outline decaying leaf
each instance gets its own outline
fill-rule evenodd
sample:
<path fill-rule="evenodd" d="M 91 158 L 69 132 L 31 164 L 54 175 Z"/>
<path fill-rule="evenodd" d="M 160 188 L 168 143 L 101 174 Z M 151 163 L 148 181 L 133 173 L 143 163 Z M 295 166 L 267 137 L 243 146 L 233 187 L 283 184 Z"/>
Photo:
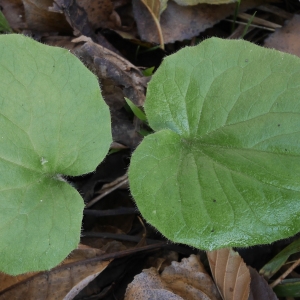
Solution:
<path fill-rule="evenodd" d="M 143 75 L 139 69 L 128 61 L 115 53 L 93 42 L 85 37 L 82 37 L 76 41 L 80 42 L 85 41 L 85 43 L 80 47 L 76 49 L 75 54 L 83 60 L 86 65 L 97 75 L 100 80 L 102 88 L 102 93 L 106 102 L 111 107 L 113 133 L 114 141 L 117 141 L 129 147 L 136 147 L 141 140 L 141 136 L 137 133 L 136 129 L 130 120 L 120 110 L 125 104 L 124 96 L 128 98 L 138 106 L 142 106 L 145 98 L 145 89 L 149 78 L 143 76 Z"/>
<path fill-rule="evenodd" d="M 217 4 L 215 5 L 221 4 L 225 4 L 235 2 L 237 2 L 237 0 L 174 0 L 177 4 L 185 6 L 194 6 L 194 5 L 206 3 L 211 5 L 212 4 Z"/>
<path fill-rule="evenodd" d="M 142 0 L 141 2 L 144 4 L 151 16 L 155 26 L 158 38 L 159 38 L 159 42 L 162 48 L 164 48 L 164 43 L 163 36 L 160 24 L 161 5 L 161 4 L 160 0 Z"/>
<path fill-rule="evenodd" d="M 250 273 L 246 265 L 238 253 L 229 248 L 208 252 L 207 254 L 211 270 L 217 286 L 219 290 L 222 295 L 224 300 L 248 300 L 249 295 L 250 291 Z"/>
<path fill-rule="evenodd" d="M 220 296 L 212 280 L 205 270 L 198 256 L 192 255 L 188 258 L 184 258 L 181 263 L 174 262 L 169 266 L 165 268 L 160 276 L 155 268 L 146 269 L 141 273 L 135 277 L 133 282 L 128 286 L 125 297 L 125 300 L 167 299 L 177 300 L 182 299 L 186 300 L 203 299 L 220 300 Z"/>
<path fill-rule="evenodd" d="M 99 256 L 104 252 L 98 249 L 95 249 L 81 245 L 81 249 L 76 250 L 59 266 L 47 272 L 31 273 L 14 277 L 9 275 L 1 274 L 0 296 L 0 300 L 15 299 L 43 299 L 47 300 L 58 299 L 72 299 L 91 281 L 109 265 L 110 261 L 93 261 L 92 258 Z"/>
<path fill-rule="evenodd" d="M 47 9 L 52 5 L 53 0 L 23 0 L 23 3 L 25 11 L 25 18 L 27 26 L 31 30 L 35 30 L 40 32 L 44 32 L 55 31 L 59 32 L 62 34 L 70 33 L 71 29 L 67 22 L 65 18 L 62 14 L 51 12 Z"/>
<path fill-rule="evenodd" d="M 75 54 L 82 58 L 87 65 L 93 70 L 101 81 L 103 86 L 103 92 L 106 96 L 105 98 L 109 105 L 108 94 L 115 94 L 117 91 L 112 92 L 112 89 L 122 89 L 122 103 L 125 103 L 124 96 L 128 98 L 138 106 L 140 106 L 144 103 L 146 82 L 150 80 L 143 76 L 141 71 L 135 66 L 125 59 L 111 51 L 95 43 L 83 36 L 78 42 L 86 42 L 83 46 L 76 50 Z M 107 80 L 111 82 L 110 86 L 107 84 Z M 109 89 L 111 93 L 108 93 Z"/>
<path fill-rule="evenodd" d="M 300 14 L 295 14 L 292 19 L 285 24 L 281 29 L 276 30 L 276 32 L 270 35 L 265 41 L 264 46 L 270 48 L 274 48 L 281 51 L 296 55 L 300 57 Z"/>
<path fill-rule="evenodd" d="M 103 28 L 115 28 L 115 25 L 112 18 L 111 17 L 113 13 L 114 9 L 114 8 L 113 4 L 111 0 L 96 0 L 98 1 L 90 0 L 77 0 L 76 3 L 84 9 L 87 14 L 88 19 L 91 24 L 91 26 L 95 29 L 102 27 Z"/>
<path fill-rule="evenodd" d="M 64 14 L 67 21 L 73 29 L 74 31 L 74 35 L 77 36 L 81 34 L 89 37 L 93 39 L 93 40 L 97 40 L 96 35 L 90 23 L 89 22 L 87 14 L 84 9 L 81 6 L 77 5 L 76 1 L 66 0 L 56 0 L 53 2 L 53 6 L 48 9 L 52 12 L 62 13 Z"/>
<path fill-rule="evenodd" d="M 192 38 L 208 28 L 210 28 L 220 21 L 234 13 L 236 5 L 235 3 L 222 5 L 217 5 L 201 4 L 194 6 L 182 6 L 172 1 L 168 1 L 167 7 L 160 16 L 160 22 L 163 38 L 165 44 Z M 159 44 L 160 42 L 155 25 L 149 13 L 140 0 L 132 0 L 134 17 L 136 21 L 139 34 L 142 40 L 153 43 Z M 254 7 L 269 0 L 243 0 L 240 7 L 241 11 Z"/>
<path fill-rule="evenodd" d="M 0 0 L 0 5 L 2 12 L 7 20 L 9 24 L 12 29 L 17 30 L 23 29 L 25 28 L 24 15 L 24 8 L 22 0 Z"/>
<path fill-rule="evenodd" d="M 276 295 L 265 279 L 254 269 L 248 266 L 248 268 L 250 272 L 251 279 L 250 288 L 250 292 L 249 299 L 247 300 L 262 300 L 260 299 L 267 300 L 278 300 L 277 296 Z"/>

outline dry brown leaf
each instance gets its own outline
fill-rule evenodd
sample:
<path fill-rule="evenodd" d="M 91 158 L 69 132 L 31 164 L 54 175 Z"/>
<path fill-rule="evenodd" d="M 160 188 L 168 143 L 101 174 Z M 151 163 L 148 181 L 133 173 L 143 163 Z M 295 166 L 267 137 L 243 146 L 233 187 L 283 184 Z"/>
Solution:
<path fill-rule="evenodd" d="M 249 299 L 247 300 L 262 300 L 260 299 L 267 300 L 278 300 L 278 299 L 272 288 L 268 285 L 267 281 L 254 269 L 250 267 L 248 267 L 251 277 L 250 292 Z"/>
<path fill-rule="evenodd" d="M 77 0 L 76 3 L 84 9 L 87 14 L 88 19 L 94 29 L 100 28 L 114 28 L 116 27 L 113 21 L 111 16 L 112 16 L 114 9 L 114 8 L 113 4 L 111 0 Z"/>
<path fill-rule="evenodd" d="M 207 29 L 213 26 L 225 18 L 233 14 L 235 10 L 236 4 L 216 5 L 201 4 L 194 6 L 181 6 L 172 1 L 169 1 L 166 10 L 160 15 L 160 24 L 162 31 L 164 42 L 165 44 L 192 38 Z M 140 0 L 132 0 L 134 17 L 136 21 L 139 34 L 142 40 L 149 42 L 158 44 L 160 43 L 155 25 L 149 13 Z M 270 0 L 243 0 L 240 7 L 241 11 L 257 6 Z"/>
<path fill-rule="evenodd" d="M 159 43 L 162 49 L 164 49 L 164 42 L 161 28 L 160 23 L 161 4 L 160 0 L 141 0 L 141 1 L 145 6 L 150 14 L 155 25 L 156 30 L 159 41 Z"/>
<path fill-rule="evenodd" d="M 286 22 L 286 24 L 280 29 L 276 30 L 276 32 L 270 35 L 265 41 L 264 46 L 270 48 L 274 48 L 281 51 L 296 55 L 300 57 L 300 14 L 295 14 L 291 20 Z"/>
<path fill-rule="evenodd" d="M 6 18 L 11 28 L 15 30 L 16 31 L 23 29 L 25 29 L 24 14 L 25 14 L 22 0 L 0 0 L 0 5 L 2 9 L 2 12 Z"/>
<path fill-rule="evenodd" d="M 210 266 L 216 284 L 219 290 L 222 295 L 224 300 L 248 300 L 249 295 L 250 291 L 250 283 L 251 279 L 249 270 L 243 260 L 238 253 L 229 248 L 226 249 L 223 249 L 207 252 L 207 254 Z"/>
<path fill-rule="evenodd" d="M 206 3 L 207 4 L 216 4 L 214 5 L 221 4 L 225 4 L 235 2 L 237 2 L 237 0 L 173 0 L 178 4 L 184 6 L 192 6 L 194 5 Z"/>
<path fill-rule="evenodd" d="M 112 94 L 118 94 L 117 89 L 120 88 L 122 92 L 121 100 L 121 104 L 113 103 L 122 108 L 124 104 L 124 95 L 138 106 L 142 106 L 145 98 L 145 89 L 149 78 L 143 76 L 142 72 L 135 66 L 125 59 L 113 52 L 95 43 L 87 37 L 82 36 L 73 42 L 85 42 L 85 44 L 78 48 L 75 53 L 77 55 L 93 70 L 101 81 L 103 86 L 103 92 L 105 100 L 109 103 L 109 96 Z M 111 84 L 106 84 L 105 81 L 111 81 Z M 115 88 L 113 93 L 110 89 Z"/>
<path fill-rule="evenodd" d="M 72 299 L 91 281 L 103 271 L 111 261 L 96 261 L 92 258 L 102 255 L 103 251 L 84 246 L 81 246 L 81 249 L 74 250 L 69 258 L 64 261 L 63 264 L 51 270 L 46 272 L 32 273 L 14 277 L 2 274 L 1 281 L 0 300 L 17 299 L 42 299 L 46 300 L 63 299 L 67 300 Z"/>
<path fill-rule="evenodd" d="M 28 30 L 34 30 L 40 32 L 58 32 L 62 34 L 70 33 L 71 29 L 64 16 L 60 14 L 52 12 L 49 12 L 48 8 L 52 5 L 53 1 L 51 0 L 23 0 L 24 7 L 25 11 L 25 18 Z"/>
<path fill-rule="evenodd" d="M 128 285 L 125 297 L 125 300 L 165 299 L 164 300 L 170 299 L 175 300 L 179 299 L 190 300 L 217 300 L 221 299 L 215 286 L 212 280 L 205 270 L 198 256 L 192 255 L 188 258 L 184 258 L 180 263 L 176 262 L 172 262 L 171 266 L 165 268 L 160 276 L 155 268 L 147 269 L 135 277 L 132 283 Z"/>
<path fill-rule="evenodd" d="M 79 47 L 74 53 L 97 75 L 100 80 L 102 88 L 102 93 L 106 102 L 110 106 L 112 117 L 112 125 L 113 139 L 131 148 L 135 148 L 141 141 L 141 137 L 137 132 L 136 128 L 128 118 L 121 110 L 125 103 L 124 96 L 128 98 L 138 106 L 142 106 L 145 98 L 145 89 L 150 77 L 144 77 L 140 70 L 128 61 L 115 53 L 95 43 L 86 37 L 81 37 L 80 39 L 76 39 L 76 42 L 80 42 L 85 41 L 85 44 Z"/>

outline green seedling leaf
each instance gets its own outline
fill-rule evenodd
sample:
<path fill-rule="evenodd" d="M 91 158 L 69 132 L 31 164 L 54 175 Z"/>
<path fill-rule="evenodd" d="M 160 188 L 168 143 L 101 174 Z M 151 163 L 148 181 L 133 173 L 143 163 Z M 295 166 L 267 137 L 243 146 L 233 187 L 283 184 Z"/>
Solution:
<path fill-rule="evenodd" d="M 148 68 L 144 70 L 142 70 L 143 75 L 147 77 L 152 76 L 154 71 L 155 67 L 151 67 L 149 68 Z"/>
<path fill-rule="evenodd" d="M 300 282 L 299 278 L 294 278 L 296 279 L 284 279 L 280 284 L 275 287 L 274 286 L 274 291 L 278 297 L 300 297 Z"/>
<path fill-rule="evenodd" d="M 13 29 L 11 29 L 9 24 L 5 17 L 1 11 L 0 9 L 0 32 L 8 33 L 13 31 L 11 30 Z"/>
<path fill-rule="evenodd" d="M 145 106 L 145 110 L 150 126 L 157 132 L 146 137 L 134 153 L 129 170 L 129 176 L 131 192 L 142 214 L 146 220 L 172 241 L 187 244 L 201 249 L 212 250 L 224 247 L 240 247 L 268 243 L 294 235 L 300 228 L 300 101 L 300 59 L 295 56 L 260 47 L 242 40 L 225 40 L 211 38 L 194 47 L 188 47 L 166 58 L 149 83 Z"/>
<path fill-rule="evenodd" d="M 143 111 L 136 106 L 131 100 L 125 97 L 124 97 L 126 102 L 136 117 L 141 120 L 145 122 L 147 122 L 147 118 Z"/>
<path fill-rule="evenodd" d="M 263 267 L 260 271 L 260 274 L 264 276 L 264 277 L 268 279 L 272 277 L 286 262 L 290 256 L 291 255 L 300 252 L 300 239 L 296 240 L 286 247 L 265 265 Z"/>
<path fill-rule="evenodd" d="M 20 35 L 0 35 L 0 191 L 0 271 L 13 275 L 31 271 L 46 270 L 58 264 L 77 246 L 79 241 L 84 203 L 78 192 L 63 179 L 63 175 L 77 176 L 93 171 L 106 155 L 111 142 L 110 119 L 108 108 L 102 98 L 96 77 L 74 56 L 64 49 L 46 46 Z"/>

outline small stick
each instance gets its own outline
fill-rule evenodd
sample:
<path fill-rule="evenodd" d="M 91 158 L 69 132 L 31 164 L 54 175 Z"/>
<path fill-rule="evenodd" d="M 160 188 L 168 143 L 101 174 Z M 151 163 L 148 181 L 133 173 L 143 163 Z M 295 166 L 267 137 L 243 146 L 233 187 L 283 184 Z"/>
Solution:
<path fill-rule="evenodd" d="M 288 275 L 300 264 L 300 258 L 294 262 L 293 265 L 290 266 L 282 275 L 269 285 L 272 289 L 273 288 L 277 285 Z"/>

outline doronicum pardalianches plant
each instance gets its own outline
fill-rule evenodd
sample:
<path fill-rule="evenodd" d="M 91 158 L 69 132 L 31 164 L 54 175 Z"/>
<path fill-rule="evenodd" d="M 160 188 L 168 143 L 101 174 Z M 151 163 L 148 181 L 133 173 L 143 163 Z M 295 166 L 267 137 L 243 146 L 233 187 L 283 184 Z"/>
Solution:
<path fill-rule="evenodd" d="M 300 58 L 254 45 L 243 40 L 231 41 L 211 38 L 194 47 L 187 47 L 165 59 L 148 85 L 145 109 L 149 124 L 155 132 L 147 136 L 133 154 L 129 170 L 130 189 L 139 209 L 146 220 L 170 240 L 208 250 L 233 246 L 242 247 L 268 243 L 291 236 L 299 231 L 300 201 Z M 78 244 L 80 235 L 83 201 L 77 191 L 62 179 L 64 175 L 76 176 L 93 171 L 106 155 L 111 141 L 111 135 L 109 111 L 102 98 L 96 77 L 84 67 L 80 61 L 66 50 L 43 45 L 20 35 L 0 36 L 0 255 L 0 271 L 15 274 L 52 268 L 64 259 Z"/>
<path fill-rule="evenodd" d="M 109 110 L 101 95 L 97 79 L 76 57 L 64 49 L 43 45 L 23 35 L 0 35 L 0 271 L 14 275 L 26 272 L 50 269 L 60 263 L 79 243 L 84 204 L 80 194 L 63 179 L 64 175 L 76 176 L 93 171 L 106 155 L 111 142 L 111 126 Z"/>
<path fill-rule="evenodd" d="M 155 132 L 144 139 L 133 154 L 129 171 L 130 189 L 139 209 L 146 220 L 171 241 L 187 244 L 201 249 L 210 250 L 226 247 L 245 247 L 253 245 L 270 243 L 293 235 L 300 231 L 300 59 L 295 56 L 260 47 L 242 40 L 223 40 L 216 38 L 211 38 L 194 47 L 187 47 L 166 58 L 154 75 L 148 86 L 145 109 L 149 124 Z"/>

